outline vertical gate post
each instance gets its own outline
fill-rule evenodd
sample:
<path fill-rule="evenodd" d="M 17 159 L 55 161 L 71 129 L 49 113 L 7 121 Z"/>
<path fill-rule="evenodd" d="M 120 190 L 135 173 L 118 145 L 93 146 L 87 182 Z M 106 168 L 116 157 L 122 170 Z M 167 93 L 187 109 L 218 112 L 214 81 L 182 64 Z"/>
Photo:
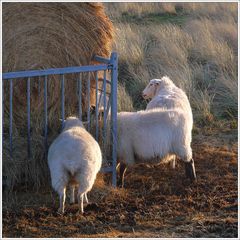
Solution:
<path fill-rule="evenodd" d="M 13 114 L 12 116 L 13 102 L 12 104 L 13 100 L 13 81 L 14 80 L 10 79 L 10 101 L 9 99 L 10 103 L 10 123 L 9 128 L 10 144 L 10 156 L 12 159 L 12 122 Z"/>
<path fill-rule="evenodd" d="M 27 82 L 27 134 L 28 150 L 28 158 L 31 158 L 31 148 L 30 144 L 31 140 L 30 141 L 31 135 L 30 136 L 31 127 L 31 120 L 30 113 L 31 115 L 30 110 L 31 105 L 30 94 L 30 77 L 28 77 Z"/>
<path fill-rule="evenodd" d="M 112 182 L 114 187 L 116 187 L 117 179 L 116 173 L 117 157 L 117 93 L 118 73 L 118 59 L 116 51 L 111 54 L 110 63 L 111 65 L 112 63 L 112 72 L 111 91 L 111 104 L 112 102 L 111 115 L 112 141 L 112 162 L 113 160 L 112 167 Z"/>
<path fill-rule="evenodd" d="M 90 131 L 90 116 L 91 118 L 90 113 L 90 106 L 91 108 L 90 103 L 90 99 L 91 83 L 91 72 L 88 72 L 87 87 L 87 105 L 88 103 L 87 112 L 87 130 Z"/>
<path fill-rule="evenodd" d="M 46 75 L 44 78 L 44 138 L 45 152 L 45 156 L 47 159 L 48 147 L 48 142 L 47 138 L 48 132 L 48 110 L 47 112 L 48 101 L 47 96 L 48 98 L 48 88 L 47 90 L 48 83 L 47 85 L 48 79 Z"/>
<path fill-rule="evenodd" d="M 96 89 L 96 91 L 95 95 L 96 93 L 96 97 L 95 106 L 96 104 L 95 109 L 95 114 L 96 120 L 95 118 L 96 127 L 95 138 L 97 142 L 98 140 L 98 116 L 99 108 L 98 110 L 99 105 L 98 100 L 98 72 L 96 72 L 95 80 L 96 82 L 96 87 L 95 85 Z"/>
<path fill-rule="evenodd" d="M 81 76 L 82 77 L 81 73 L 79 73 L 78 78 L 78 108 L 79 114 L 79 118 L 82 122 L 82 80 Z"/>
<path fill-rule="evenodd" d="M 2 80 L 1 84 L 2 82 L 2 109 L 1 107 L 2 111 L 2 148 L 0 148 L 1 152 L 3 152 L 3 148 L 4 134 L 4 81 Z"/>
<path fill-rule="evenodd" d="M 65 83 L 64 85 L 65 79 L 64 74 L 62 74 L 61 79 L 61 110 L 62 126 L 62 131 L 64 127 L 65 115 L 65 94 L 64 96 L 65 92 L 65 85 L 64 87 Z"/>

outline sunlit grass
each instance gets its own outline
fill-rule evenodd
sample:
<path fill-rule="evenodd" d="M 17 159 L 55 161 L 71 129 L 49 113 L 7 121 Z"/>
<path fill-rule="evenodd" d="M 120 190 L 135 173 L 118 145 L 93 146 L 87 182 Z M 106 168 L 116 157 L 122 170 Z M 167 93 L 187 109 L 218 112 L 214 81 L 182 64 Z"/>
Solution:
<path fill-rule="evenodd" d="M 194 113 L 195 123 L 207 124 L 212 123 L 218 120 L 234 120 L 237 116 L 237 40 L 237 4 L 223 3 L 132 3 L 106 3 L 105 6 L 116 27 L 116 37 L 114 50 L 115 48 L 119 54 L 119 82 L 121 83 L 120 100 L 121 94 L 125 95 L 124 90 L 122 86 L 125 86 L 125 90 L 132 101 L 132 106 L 137 110 L 145 108 L 146 104 L 141 97 L 141 93 L 148 81 L 153 78 L 159 78 L 165 75 L 170 76 L 176 85 L 184 89 L 189 97 Z M 128 104 L 124 104 L 124 100 L 121 100 L 120 107 L 122 111 Z"/>

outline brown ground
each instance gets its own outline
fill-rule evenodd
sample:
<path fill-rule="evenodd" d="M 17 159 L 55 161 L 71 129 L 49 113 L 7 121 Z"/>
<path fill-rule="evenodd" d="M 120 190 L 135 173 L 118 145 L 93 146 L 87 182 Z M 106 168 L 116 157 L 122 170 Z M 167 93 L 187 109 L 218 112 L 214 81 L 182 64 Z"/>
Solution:
<path fill-rule="evenodd" d="M 126 179 L 126 189 L 114 189 L 103 183 L 101 175 L 89 196 L 89 200 L 93 202 L 86 207 L 84 215 L 77 214 L 78 209 L 77 205 L 70 206 L 67 202 L 65 215 L 61 216 L 56 213 L 58 203 L 55 197 L 48 188 L 40 191 L 14 194 L 11 198 L 4 196 L 3 209 L 3 237 L 110 237 L 237 237 L 238 228 L 237 179 L 237 144 L 222 144 L 218 146 L 209 140 L 210 144 L 194 143 L 193 146 L 196 170 L 198 179 L 196 183 L 192 184 L 185 178 L 183 166 L 179 160 L 175 170 L 171 169 L 167 164 L 153 165 L 141 164 L 129 170 Z M 200 139 L 196 142 L 207 142 Z"/>

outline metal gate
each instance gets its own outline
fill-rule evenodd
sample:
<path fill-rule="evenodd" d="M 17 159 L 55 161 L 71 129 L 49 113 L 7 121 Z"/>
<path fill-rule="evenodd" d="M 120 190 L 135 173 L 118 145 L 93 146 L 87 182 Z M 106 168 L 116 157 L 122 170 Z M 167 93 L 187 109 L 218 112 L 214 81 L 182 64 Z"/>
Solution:
<path fill-rule="evenodd" d="M 95 138 L 98 142 L 99 136 L 99 130 L 100 126 L 98 125 L 99 109 L 100 103 L 102 103 L 103 115 L 102 133 L 103 145 L 104 147 L 107 142 L 107 125 L 108 119 L 110 119 L 111 133 L 111 139 L 110 143 L 111 147 L 110 159 L 104 159 L 108 164 L 100 170 L 105 173 L 110 171 L 112 174 L 112 182 L 113 186 L 116 186 L 116 172 L 117 150 L 117 93 L 118 63 L 117 52 L 112 52 L 110 59 L 102 58 L 104 57 L 95 56 L 94 60 L 100 64 L 94 65 L 59 68 L 55 68 L 43 70 L 37 70 L 14 72 L 3 73 L 2 76 L 3 81 L 2 82 L 3 86 L 8 80 L 9 88 L 9 113 L 9 147 L 10 155 L 12 158 L 13 148 L 13 140 L 12 142 L 13 133 L 13 81 L 20 81 L 23 79 L 27 79 L 27 107 L 27 147 L 28 157 L 31 158 L 31 107 L 30 103 L 31 95 L 31 78 L 35 77 L 39 77 L 39 80 L 44 81 L 44 139 L 45 151 L 47 154 L 48 142 L 48 92 L 48 77 L 52 75 L 59 75 L 59 81 L 61 81 L 61 116 L 62 120 L 65 120 L 65 96 L 64 91 L 65 87 L 65 74 L 77 73 L 79 77 L 76 79 L 78 88 L 78 116 L 81 121 L 83 116 L 82 105 L 82 81 L 87 81 L 87 113 L 86 111 L 87 119 L 87 130 L 90 131 L 91 116 L 90 111 L 90 73 L 94 73 L 96 77 L 95 78 L 96 99 L 95 106 Z M 104 71 L 101 90 L 99 87 L 98 71 Z M 2 117 L 4 114 L 4 95 L 3 91 L 4 87 L 2 87 Z M 110 84 L 110 89 L 109 102 L 106 95 L 107 84 Z M 88 73 L 88 79 L 82 79 L 80 75 L 84 73 Z M 111 79 L 107 80 L 107 72 L 110 72 Z M 63 128 L 64 121 L 61 122 Z M 110 109 L 110 118 L 108 117 L 109 113 Z"/>

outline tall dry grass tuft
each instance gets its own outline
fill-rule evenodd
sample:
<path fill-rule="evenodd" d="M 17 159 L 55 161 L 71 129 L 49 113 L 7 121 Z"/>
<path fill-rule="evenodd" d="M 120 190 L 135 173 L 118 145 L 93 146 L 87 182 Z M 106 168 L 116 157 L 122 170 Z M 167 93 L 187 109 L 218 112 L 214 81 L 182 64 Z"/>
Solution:
<path fill-rule="evenodd" d="M 214 22 L 207 19 L 203 19 L 201 20 L 195 20 L 191 21 L 185 26 L 184 30 L 190 34 L 196 44 L 193 46 L 192 51 L 193 56 L 190 57 L 199 62 L 202 62 L 202 64 L 209 63 L 219 68 L 219 70 L 225 69 L 227 70 L 233 66 L 237 66 L 234 55 L 234 51 L 236 46 L 237 36 L 233 30 L 232 34 L 229 38 L 229 30 L 225 31 L 222 28 L 222 32 L 218 31 L 221 25 L 221 22 Z M 231 28 L 236 29 L 237 25 L 235 24 L 227 24 Z M 227 39 L 232 39 L 231 41 L 227 41 Z M 226 23 L 222 24 L 226 27 Z M 197 29 L 197 31 L 194 30 Z"/>
<path fill-rule="evenodd" d="M 155 3 L 151 2 L 147 3 L 127 3 L 105 3 L 106 10 L 109 17 L 115 21 L 121 22 L 123 17 L 127 15 L 136 17 L 140 19 L 150 15 L 156 15 L 156 16 L 169 14 L 174 16 L 178 14 L 182 16 L 189 16 L 192 18 L 206 18 L 218 20 L 222 20 L 224 22 L 229 21 L 230 18 L 235 22 L 237 22 L 237 3 L 230 3 L 224 2 L 220 3 L 220 2 L 216 3 L 210 2 L 212 3 L 202 2 L 203 3 L 197 2 L 185 3 L 179 2 L 169 2 L 167 3 L 163 2 Z"/>
<path fill-rule="evenodd" d="M 236 72 L 223 72 L 223 74 L 221 75 L 217 84 L 218 86 L 218 90 L 216 96 L 215 107 L 216 111 L 216 115 L 220 117 L 221 118 L 228 118 L 233 119 L 237 121 L 238 113 L 237 111 L 238 107 L 238 80 Z"/>
<path fill-rule="evenodd" d="M 118 111 L 134 111 L 132 100 L 128 93 L 126 92 L 125 87 L 124 85 L 119 84 L 118 87 Z"/>
<path fill-rule="evenodd" d="M 113 19 L 116 19 L 120 21 L 122 16 L 127 14 L 134 15 L 138 17 L 147 16 L 145 15 L 152 14 L 166 13 L 171 13 L 175 14 L 176 12 L 175 5 L 177 4 L 173 3 L 132 3 L 123 2 L 121 3 L 105 3 L 105 8 L 106 6 L 108 16 Z"/>
<path fill-rule="evenodd" d="M 191 36 L 183 32 L 179 27 L 172 25 L 162 25 L 157 28 L 150 26 L 147 28 L 143 26 L 132 26 L 124 24 L 118 24 L 116 30 L 116 38 L 118 41 L 115 47 L 119 53 L 120 58 L 119 61 L 120 65 L 119 70 L 119 81 L 125 84 L 126 90 L 133 100 L 134 107 L 138 109 L 142 108 L 142 104 L 141 93 L 148 81 L 153 78 L 157 78 L 163 75 L 168 75 L 180 86 L 187 90 L 192 87 L 188 85 L 191 77 L 191 71 L 188 62 L 188 55 L 193 43 Z"/>
<path fill-rule="evenodd" d="M 205 2 L 200 3 L 198 2 L 193 2 L 191 3 L 178 3 L 177 2 L 176 7 L 181 8 L 184 13 L 189 14 L 193 17 L 196 18 L 208 18 L 218 20 L 222 20 L 223 22 L 227 21 L 233 18 L 236 22 L 237 20 L 237 3 L 229 3 L 225 2 L 221 3 L 220 2 L 216 3 L 210 2 L 209 3 Z"/>

